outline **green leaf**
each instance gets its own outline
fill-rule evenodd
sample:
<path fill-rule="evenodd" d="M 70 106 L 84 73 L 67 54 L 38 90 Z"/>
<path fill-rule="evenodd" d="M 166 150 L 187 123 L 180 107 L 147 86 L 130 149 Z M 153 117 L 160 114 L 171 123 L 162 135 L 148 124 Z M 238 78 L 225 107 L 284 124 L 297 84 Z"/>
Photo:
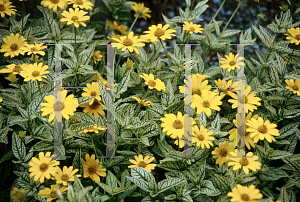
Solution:
<path fill-rule="evenodd" d="M 298 127 L 299 125 L 299 123 L 291 123 L 293 124 L 289 124 L 285 126 L 279 130 L 280 136 L 276 137 L 276 139 L 282 139 L 289 136 L 293 134 Z"/>
<path fill-rule="evenodd" d="M 270 157 L 271 160 L 275 160 L 284 158 L 285 157 L 291 156 L 292 154 L 292 153 L 284 151 L 279 150 L 275 150 L 274 152 Z"/>
<path fill-rule="evenodd" d="M 14 157 L 13 151 L 11 150 L 9 150 L 9 151 L 5 153 L 2 157 L 0 161 L 0 164 L 5 161 L 10 159 Z"/>
<path fill-rule="evenodd" d="M 283 117 L 285 118 L 289 118 L 287 119 L 291 118 L 294 118 L 300 116 L 300 109 L 296 109 L 286 110 L 284 108 Z"/>
<path fill-rule="evenodd" d="M 109 170 L 108 169 L 106 179 L 106 183 L 110 188 L 110 190 L 115 191 L 113 190 L 117 189 L 118 185 L 118 181 L 114 174 Z"/>
<path fill-rule="evenodd" d="M 213 121 L 212 120 L 211 126 L 216 129 L 219 130 L 220 130 L 220 117 L 218 113 L 216 117 Z"/>
<path fill-rule="evenodd" d="M 79 61 L 80 61 L 85 65 L 87 65 L 89 62 L 91 58 L 95 48 L 97 44 L 97 41 L 95 42 L 94 43 L 89 45 L 89 47 L 85 50 L 82 51 L 79 55 Z"/>
<path fill-rule="evenodd" d="M 24 144 L 19 137 L 15 132 L 13 132 L 12 139 L 12 150 L 14 155 L 19 161 L 23 161 L 24 157 L 25 159 L 26 153 L 26 149 Z"/>
<path fill-rule="evenodd" d="M 135 168 L 131 168 L 131 176 L 134 178 L 136 178 L 144 180 L 148 182 L 150 182 L 154 184 L 156 184 L 154 176 L 149 172 L 143 168 L 141 167 L 133 167 Z"/>
<path fill-rule="evenodd" d="M 130 73 L 129 71 L 123 79 L 122 79 L 121 83 L 117 85 L 116 98 L 117 97 L 118 97 L 117 95 L 119 95 L 125 92 L 127 89 L 129 83 L 130 77 Z"/>
<path fill-rule="evenodd" d="M 175 186 L 177 186 L 185 182 L 185 179 L 177 178 L 170 178 L 168 179 L 163 180 L 159 182 L 158 181 L 157 187 L 158 185 L 158 193 L 161 193 Z"/>
<path fill-rule="evenodd" d="M 264 171 L 261 172 L 259 176 L 259 179 L 263 181 L 274 181 L 284 177 L 288 178 L 290 176 L 287 173 L 274 167 L 268 167 L 268 169 Z"/>

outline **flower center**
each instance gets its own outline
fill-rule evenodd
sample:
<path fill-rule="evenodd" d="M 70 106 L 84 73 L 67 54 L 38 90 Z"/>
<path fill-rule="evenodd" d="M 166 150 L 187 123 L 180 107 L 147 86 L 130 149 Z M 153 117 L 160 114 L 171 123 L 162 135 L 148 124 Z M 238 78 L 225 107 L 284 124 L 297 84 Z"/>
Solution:
<path fill-rule="evenodd" d="M 83 5 L 83 1 L 81 0 L 76 0 L 75 3 L 79 5 Z"/>
<path fill-rule="evenodd" d="M 18 45 L 15 43 L 13 43 L 10 47 L 11 50 L 14 51 L 18 50 Z"/>
<path fill-rule="evenodd" d="M 241 199 L 244 201 L 249 201 L 250 199 L 251 198 L 247 195 L 249 194 L 241 194 Z"/>
<path fill-rule="evenodd" d="M 96 169 L 95 166 L 90 166 L 88 169 L 88 173 L 91 174 L 92 174 L 96 173 Z"/>
<path fill-rule="evenodd" d="M 78 20 L 78 17 L 76 16 L 74 16 L 70 19 L 75 22 L 76 21 Z"/>
<path fill-rule="evenodd" d="M 96 96 L 96 92 L 92 91 L 94 92 L 91 92 L 91 96 Z"/>
<path fill-rule="evenodd" d="M 60 3 L 59 2 L 59 0 L 49 0 L 54 4 Z"/>
<path fill-rule="evenodd" d="M 236 62 L 234 61 L 230 61 L 229 65 L 232 66 L 236 65 Z"/>
<path fill-rule="evenodd" d="M 295 38 L 296 40 L 300 40 L 300 34 L 298 35 L 296 35 Z"/>
<path fill-rule="evenodd" d="M 69 178 L 70 177 L 66 174 L 63 174 L 61 177 L 62 182 L 63 181 L 67 181 Z"/>
<path fill-rule="evenodd" d="M 94 101 L 92 105 L 88 106 L 92 109 L 97 109 L 100 104 L 96 101 Z"/>
<path fill-rule="evenodd" d="M 299 87 L 295 85 L 291 88 L 293 88 L 293 90 L 298 91 L 299 89 Z"/>
<path fill-rule="evenodd" d="M 138 165 L 140 167 L 141 167 L 145 168 L 147 165 L 144 161 L 140 161 Z"/>
<path fill-rule="evenodd" d="M 191 32 L 194 32 L 195 30 L 194 26 L 193 28 L 192 26 L 190 29 Z"/>
<path fill-rule="evenodd" d="M 149 86 L 154 87 L 156 86 L 156 81 L 152 80 L 149 80 L 148 82 Z"/>
<path fill-rule="evenodd" d="M 204 140 L 204 136 L 201 134 L 197 136 L 197 137 L 199 141 L 203 141 Z"/>
<path fill-rule="evenodd" d="M 21 66 L 18 65 L 14 67 L 13 72 L 18 72 L 19 74 L 22 69 Z"/>
<path fill-rule="evenodd" d="M 201 90 L 199 89 L 192 89 L 192 95 L 196 94 L 200 96 L 201 96 Z"/>
<path fill-rule="evenodd" d="M 183 125 L 181 121 L 177 119 L 173 122 L 173 125 L 172 123 L 173 128 L 178 129 L 182 129 L 183 127 Z"/>
<path fill-rule="evenodd" d="M 50 193 L 50 197 L 53 198 L 57 197 L 58 196 L 56 192 L 57 191 L 53 191 Z"/>
<path fill-rule="evenodd" d="M 268 130 L 266 126 L 264 125 L 262 125 L 258 127 L 258 130 L 259 132 L 264 134 L 267 133 Z"/>
<path fill-rule="evenodd" d="M 0 4 L 0 11 L 5 11 L 5 8 L 3 4 Z"/>
<path fill-rule="evenodd" d="M 59 101 L 58 101 L 54 104 L 53 109 L 54 107 L 54 111 L 62 111 L 64 108 L 64 103 L 63 103 Z"/>
<path fill-rule="evenodd" d="M 166 33 L 165 32 L 163 29 L 159 28 L 158 27 L 154 33 L 155 36 L 158 37 L 162 36 Z"/>
<path fill-rule="evenodd" d="M 245 97 L 245 104 L 249 103 L 248 102 L 248 99 L 246 95 Z"/>
<path fill-rule="evenodd" d="M 40 75 L 41 74 L 37 71 L 33 71 L 32 74 L 33 77 L 36 77 Z"/>
<path fill-rule="evenodd" d="M 131 46 L 133 43 L 131 39 L 127 38 L 123 41 L 123 45 L 127 46 Z"/>
<path fill-rule="evenodd" d="M 44 163 L 42 163 L 39 168 L 40 168 L 40 171 L 43 172 L 47 170 L 48 168 L 48 164 Z"/>
<path fill-rule="evenodd" d="M 204 106 L 202 107 L 209 108 L 210 104 L 208 101 L 205 101 L 201 104 Z"/>
<path fill-rule="evenodd" d="M 225 157 L 226 157 L 228 153 L 226 149 L 222 149 L 220 152 L 220 156 Z"/>
<path fill-rule="evenodd" d="M 248 162 L 247 158 L 241 158 L 239 162 L 241 164 L 239 165 L 246 166 L 249 164 L 249 160 Z"/>
<path fill-rule="evenodd" d="M 37 51 L 39 50 L 35 47 L 31 48 L 31 50 L 32 52 Z"/>

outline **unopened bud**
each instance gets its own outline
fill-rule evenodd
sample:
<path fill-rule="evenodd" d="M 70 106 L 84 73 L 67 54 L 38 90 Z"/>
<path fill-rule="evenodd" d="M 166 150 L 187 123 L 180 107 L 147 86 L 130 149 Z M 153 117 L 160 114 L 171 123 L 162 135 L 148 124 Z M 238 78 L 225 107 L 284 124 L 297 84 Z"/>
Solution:
<path fill-rule="evenodd" d="M 281 5 L 283 6 L 279 6 L 282 11 L 287 11 L 288 9 L 288 5 L 286 4 Z"/>

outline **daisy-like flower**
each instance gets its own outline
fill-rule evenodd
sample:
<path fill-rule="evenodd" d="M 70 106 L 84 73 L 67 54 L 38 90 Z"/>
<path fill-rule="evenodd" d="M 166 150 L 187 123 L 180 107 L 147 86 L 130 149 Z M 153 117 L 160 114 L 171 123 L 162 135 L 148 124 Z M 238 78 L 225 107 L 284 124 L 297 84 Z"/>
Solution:
<path fill-rule="evenodd" d="M 213 158 L 217 158 L 216 163 L 217 165 L 218 163 L 220 167 L 221 166 L 225 163 L 227 163 L 231 160 L 227 157 L 231 155 L 229 154 L 234 151 L 235 147 L 234 148 L 234 144 L 231 143 L 227 145 L 227 144 L 226 140 L 223 144 L 219 143 L 219 147 L 216 147 L 212 152 Z"/>
<path fill-rule="evenodd" d="M 45 55 L 45 52 L 43 51 L 42 50 L 46 48 L 47 48 L 47 46 L 43 46 L 43 43 L 39 44 L 38 44 L 34 41 L 35 44 L 28 44 L 26 45 L 27 49 L 26 51 L 28 52 L 27 55 L 36 54 L 34 55 L 39 54 L 43 56 Z"/>
<path fill-rule="evenodd" d="M 158 24 L 157 26 L 155 25 L 153 25 L 150 27 L 149 28 L 150 31 L 145 31 L 144 33 L 150 34 L 152 36 L 156 38 L 160 38 L 161 40 L 170 39 L 173 37 L 171 36 L 176 36 L 175 34 L 171 34 L 177 31 L 172 29 L 167 29 L 169 28 L 169 24 L 167 24 L 162 27 L 162 24 Z"/>
<path fill-rule="evenodd" d="M 247 125 L 245 125 L 245 144 L 250 151 L 251 147 L 255 148 L 255 145 L 252 137 L 250 137 L 250 134 L 251 133 L 247 132 L 247 128 L 249 128 L 249 126 Z M 229 140 L 233 140 L 234 141 L 233 144 L 236 145 L 237 145 L 237 130 L 238 129 L 234 128 L 229 131 L 230 137 L 229 135 Z M 249 114 L 244 119 L 244 123 L 248 123 L 248 122 L 251 118 L 257 119 L 258 117 L 258 115 L 254 115 L 252 118 L 252 113 L 250 111 Z M 233 122 L 237 128 L 237 120 L 235 119 L 234 118 Z M 242 121 L 240 118 L 239 121 Z"/>
<path fill-rule="evenodd" d="M 237 95 L 232 93 L 230 96 L 235 99 L 229 99 L 228 102 L 232 103 L 232 109 L 237 108 L 238 106 L 246 104 L 245 105 L 245 113 L 249 113 L 247 112 L 250 111 L 252 112 L 258 108 L 255 106 L 258 106 L 262 104 L 258 101 L 261 101 L 261 98 L 257 97 L 256 98 L 256 93 L 253 93 L 249 94 L 251 90 L 251 86 L 249 86 L 245 89 L 245 93 L 244 98 L 243 100 L 237 100 Z"/>
<path fill-rule="evenodd" d="M 101 93 L 100 88 L 98 82 L 92 82 L 91 84 L 87 83 L 87 88 L 83 88 L 83 90 L 86 92 L 82 93 L 83 98 L 84 97 L 89 97 L 89 96 L 93 97 L 99 101 L 101 101 Z M 93 104 L 94 100 L 92 100 L 88 103 L 91 105 Z"/>
<path fill-rule="evenodd" d="M 3 38 L 3 41 L 6 43 L 1 46 L 0 52 L 5 52 L 4 56 L 6 57 L 9 56 L 12 58 L 19 55 L 20 54 L 24 55 L 26 51 L 26 48 L 27 42 L 24 41 L 26 40 L 23 36 L 19 37 L 19 34 L 14 35 L 14 33 L 10 33 L 12 34 L 6 38 Z"/>
<path fill-rule="evenodd" d="M 186 32 L 190 34 L 197 33 L 202 33 L 203 28 L 201 28 L 201 25 L 194 24 L 191 22 L 184 21 L 183 30 L 187 31 Z"/>
<path fill-rule="evenodd" d="M 127 27 L 127 26 L 122 25 L 118 25 L 116 21 L 113 22 L 107 21 L 107 24 L 106 25 L 110 27 L 112 31 L 113 30 L 120 32 L 122 35 L 126 35 L 128 34 Z"/>
<path fill-rule="evenodd" d="M 79 132 L 78 133 L 78 134 L 82 133 L 86 133 L 91 132 L 99 133 L 99 130 L 104 130 L 108 129 L 104 126 L 93 126 L 91 127 L 90 127 Z"/>
<path fill-rule="evenodd" d="M 82 160 L 84 171 L 84 178 L 90 177 L 93 181 L 101 182 L 100 181 L 100 177 L 98 176 L 106 177 L 106 172 L 105 174 L 106 168 L 102 168 L 98 166 L 99 164 L 99 160 L 97 159 L 95 159 L 95 154 L 91 155 L 91 158 L 88 153 L 85 157 L 86 161 Z"/>
<path fill-rule="evenodd" d="M 13 82 L 17 80 L 16 75 L 12 73 L 9 73 L 11 74 L 7 77 L 4 78 L 6 79 L 13 83 Z"/>
<path fill-rule="evenodd" d="M 151 43 L 158 42 L 157 36 L 156 38 L 155 36 L 148 34 L 144 35 L 141 35 L 140 38 L 141 39 L 145 42 L 147 43 Z"/>
<path fill-rule="evenodd" d="M 149 172 L 151 172 L 151 170 L 154 170 L 157 165 L 157 164 L 152 163 L 151 165 L 150 162 L 151 162 L 156 158 L 154 157 L 151 158 L 147 155 L 144 159 L 142 154 L 139 154 L 139 156 L 134 156 L 135 160 L 131 159 L 128 160 L 135 165 L 131 165 L 127 167 L 129 168 L 138 167 L 142 167 Z"/>
<path fill-rule="evenodd" d="M 51 9 L 55 12 L 56 12 L 58 7 L 62 9 L 63 9 L 68 6 L 67 1 L 65 0 L 43 0 L 41 3 L 42 6 L 47 7 L 50 9 Z"/>
<path fill-rule="evenodd" d="M 108 34 L 107 38 L 113 42 L 118 42 L 113 39 L 119 39 L 120 41 L 120 37 L 123 35 L 117 35 L 119 34 L 111 33 L 113 34 Z"/>
<path fill-rule="evenodd" d="M 56 116 L 57 121 L 61 123 L 61 114 L 65 119 L 69 119 L 69 115 L 74 115 L 74 113 L 79 104 L 78 103 L 77 98 L 74 98 L 74 95 L 69 95 L 67 98 L 67 90 L 63 90 L 62 93 L 58 93 L 57 98 L 57 100 L 62 100 L 60 101 L 56 101 L 54 104 L 54 97 L 53 95 L 47 96 L 44 98 L 47 102 L 48 103 L 41 103 L 41 106 L 45 106 L 40 110 L 43 112 L 42 115 L 43 116 L 50 114 L 48 121 L 49 122 L 51 122 Z"/>
<path fill-rule="evenodd" d="M 18 10 L 14 9 L 16 7 L 10 4 L 12 4 L 12 3 L 8 1 L 2 1 L 0 0 L 0 12 L 2 19 L 5 15 L 6 13 L 8 16 L 12 16 L 11 15 L 16 13 L 14 12 Z"/>
<path fill-rule="evenodd" d="M 94 9 L 91 7 L 94 7 L 93 3 L 89 2 L 91 1 L 85 0 L 67 0 L 70 2 L 67 4 L 73 4 L 73 8 L 77 8 L 79 7 L 81 9 L 85 9 L 90 10 Z"/>
<path fill-rule="evenodd" d="M 220 111 L 221 108 L 217 105 L 222 105 L 221 99 L 223 98 L 221 96 L 217 96 L 215 93 L 208 91 L 204 91 L 203 90 L 201 98 L 198 94 L 193 95 L 193 101 L 191 105 L 192 108 L 196 108 L 197 106 L 197 113 L 199 114 L 203 112 L 204 111 L 207 116 L 211 116 L 211 109 L 215 110 Z"/>
<path fill-rule="evenodd" d="M 102 107 L 97 99 L 94 99 L 91 105 L 88 103 L 81 104 L 80 107 L 86 108 L 82 111 L 85 113 L 87 113 L 93 115 L 94 115 L 97 119 L 99 114 L 104 116 L 105 115 L 104 108 Z"/>
<path fill-rule="evenodd" d="M 137 102 L 143 104 L 141 105 L 148 106 L 150 109 L 152 104 L 153 105 L 155 105 L 150 102 L 152 101 L 148 101 L 142 100 L 138 97 L 134 96 L 131 97 L 137 101 Z"/>
<path fill-rule="evenodd" d="M 39 178 L 40 182 L 40 183 L 44 183 L 44 178 L 49 179 L 51 178 L 50 174 L 54 174 L 56 172 L 57 168 L 56 165 L 57 167 L 60 163 L 59 161 L 53 160 L 52 161 L 53 156 L 51 156 L 51 152 L 47 152 L 45 156 L 44 153 L 45 152 L 40 152 L 39 155 L 39 159 L 35 157 L 32 157 L 32 158 L 28 164 L 32 167 L 29 168 L 30 175 L 29 176 L 30 178 L 34 176 L 34 181 L 37 182 Z"/>
<path fill-rule="evenodd" d="M 95 64 L 98 62 L 96 61 L 101 61 L 103 57 L 100 53 L 100 50 L 98 50 L 92 54 L 92 58 L 93 58 Z"/>
<path fill-rule="evenodd" d="M 143 41 L 140 39 L 138 39 L 138 36 L 134 36 L 133 32 L 130 32 L 128 36 L 121 36 L 120 39 L 114 38 L 115 39 L 112 39 L 118 43 L 111 43 L 113 46 L 119 49 L 123 48 L 122 49 L 122 51 L 124 51 L 128 49 L 131 52 L 135 51 L 136 54 L 139 55 L 139 49 L 138 51 L 137 47 L 142 47 L 146 45 L 140 41 Z"/>
<path fill-rule="evenodd" d="M 284 34 L 287 35 L 286 39 L 289 40 L 291 40 L 290 43 L 295 43 L 295 45 L 299 45 L 300 43 L 300 27 L 296 27 L 298 28 L 291 28 L 287 30 L 289 34 Z"/>
<path fill-rule="evenodd" d="M 230 52 L 229 57 L 226 55 L 225 54 L 226 60 L 225 58 L 221 58 L 220 64 L 223 64 L 219 67 L 222 68 L 227 69 L 228 72 L 232 71 L 230 70 L 235 70 L 236 68 L 240 68 L 240 66 L 244 64 L 243 60 L 245 60 L 241 57 L 238 57 L 238 55 L 239 54 L 235 55 L 231 53 Z"/>
<path fill-rule="evenodd" d="M 225 97 L 225 95 L 232 95 L 237 92 L 237 82 L 232 83 L 232 80 L 229 80 L 227 83 L 226 80 L 224 80 L 218 79 L 218 81 L 216 80 L 214 81 L 218 88 L 219 86 L 219 89 L 217 89 L 213 92 L 218 93 L 220 93 L 220 96 Z"/>
<path fill-rule="evenodd" d="M 84 10 L 79 10 L 79 8 L 75 8 L 75 10 L 71 8 L 70 7 L 69 11 L 63 11 L 62 16 L 66 17 L 64 18 L 63 18 L 59 21 L 63 22 L 67 22 L 67 25 L 74 24 L 74 26 L 78 28 L 80 24 L 85 27 L 86 27 L 86 24 L 82 21 L 86 21 L 90 19 L 90 16 L 84 16 L 89 12 L 82 11 Z"/>
<path fill-rule="evenodd" d="M 227 193 L 227 196 L 230 197 L 231 197 L 231 202 L 257 202 L 259 201 L 255 199 L 262 199 L 263 197 L 263 195 L 261 194 L 259 189 L 256 189 L 254 185 L 250 185 L 249 187 L 238 184 L 239 185 L 235 185 L 237 186 L 233 188 L 232 192 Z"/>
<path fill-rule="evenodd" d="M 249 126 L 246 131 L 249 132 L 250 132 L 250 137 L 253 137 L 254 142 L 256 143 L 260 140 L 264 140 L 265 139 L 269 142 L 275 141 L 275 138 L 272 136 L 280 136 L 279 131 L 280 130 L 276 129 L 277 125 L 275 124 L 271 124 L 269 120 L 268 119 L 265 123 L 263 119 L 264 118 L 259 117 L 257 120 L 253 118 L 245 124 Z"/>
<path fill-rule="evenodd" d="M 138 3 L 134 2 L 133 6 L 132 4 L 131 7 L 135 12 L 136 12 L 134 16 L 134 17 L 138 17 L 137 16 L 140 12 L 139 18 L 144 18 L 146 20 L 147 18 L 151 18 L 151 16 L 147 13 L 151 13 L 151 11 L 149 10 L 150 9 L 146 7 L 145 8 L 144 3 Z"/>
<path fill-rule="evenodd" d="M 25 190 L 16 188 L 17 187 L 13 187 L 13 191 L 12 189 L 10 193 L 13 202 L 20 201 L 25 199 Z"/>
<path fill-rule="evenodd" d="M 18 74 L 26 68 L 27 68 L 28 64 L 26 63 L 22 64 L 15 65 L 17 64 L 12 64 L 5 66 L 8 68 L 4 69 L 2 69 L 1 68 L 0 73 L 7 73 Z"/>
<path fill-rule="evenodd" d="M 148 88 L 153 89 L 155 88 L 156 89 L 159 91 L 164 90 L 165 92 L 165 84 L 159 79 L 155 79 L 154 81 L 154 75 L 152 74 L 146 75 L 148 74 L 142 73 L 143 74 L 139 76 L 145 80 L 145 84 L 148 85 Z"/>
<path fill-rule="evenodd" d="M 165 114 L 163 118 L 159 119 L 164 122 L 160 125 L 163 127 L 163 132 L 166 132 L 167 130 L 167 135 L 174 139 L 178 137 L 179 139 L 183 137 L 184 131 L 185 120 L 187 117 L 188 123 L 192 123 L 193 124 L 189 126 L 192 127 L 192 125 L 196 124 L 192 117 L 188 117 L 188 115 L 186 114 L 182 115 L 182 113 L 178 111 L 177 113 L 177 117 L 173 114 Z"/>
<path fill-rule="evenodd" d="M 191 75 L 193 76 L 188 76 L 187 80 L 185 80 L 185 86 L 179 86 L 180 93 L 186 93 L 185 102 L 187 105 L 193 102 L 194 104 L 195 100 L 196 99 L 192 99 L 192 96 L 197 95 L 202 96 L 204 91 L 209 91 L 211 88 L 210 84 L 209 86 L 207 80 L 204 80 L 208 77 L 206 75 L 196 74 Z"/>
<path fill-rule="evenodd" d="M 242 167 L 244 172 L 247 174 L 249 173 L 249 169 L 253 171 L 255 171 L 261 169 L 261 163 L 256 160 L 258 160 L 258 156 L 254 155 L 254 157 L 252 152 L 248 152 L 246 155 L 246 157 L 240 158 L 232 158 L 232 161 L 228 163 L 228 166 L 233 166 L 233 169 L 234 171 L 239 169 Z M 236 156 L 236 154 L 235 152 L 231 152 L 232 156 Z M 253 155 L 253 159 L 252 157 Z"/>
<path fill-rule="evenodd" d="M 20 71 L 20 75 L 25 78 L 24 81 L 30 81 L 28 80 L 36 81 L 34 80 L 42 81 L 42 78 L 48 78 L 44 75 L 49 73 L 49 71 L 45 71 L 48 69 L 48 65 L 43 66 L 43 63 L 38 63 L 40 64 L 35 63 L 33 64 L 28 64 L 24 70 Z"/>
<path fill-rule="evenodd" d="M 67 166 L 64 166 L 62 171 L 60 167 L 57 168 L 57 172 L 52 175 L 56 178 L 55 179 L 57 184 L 61 184 L 61 183 L 66 186 L 67 186 L 69 180 L 70 181 L 74 181 L 74 177 L 75 173 L 79 170 L 78 169 L 74 169 L 73 171 L 73 166 L 70 166 L 68 169 Z M 82 176 L 78 174 L 75 176 L 79 177 Z"/>
<path fill-rule="evenodd" d="M 47 202 L 49 202 L 53 200 L 58 198 L 59 197 L 57 193 L 56 194 L 56 190 L 55 188 L 59 189 L 59 192 L 60 190 L 61 194 L 64 194 L 68 189 L 68 187 L 63 186 L 60 188 L 61 187 L 57 184 L 55 185 L 51 185 L 51 188 L 47 188 L 43 189 L 38 192 L 38 196 L 42 197 L 43 198 L 47 198 Z"/>
<path fill-rule="evenodd" d="M 286 88 L 293 92 L 293 93 L 298 95 L 299 97 L 300 95 L 300 79 L 296 79 L 295 81 L 292 79 L 288 80 L 287 78 L 285 81 L 286 82 L 288 86 L 286 86 Z"/>
<path fill-rule="evenodd" d="M 201 146 L 201 148 L 205 148 L 205 147 L 209 149 L 211 145 L 212 147 L 213 145 L 213 143 L 211 141 L 215 140 L 215 138 L 209 135 L 213 134 L 213 132 L 212 131 L 208 131 L 202 124 L 200 128 L 199 130 L 198 126 L 196 126 L 193 127 L 193 132 L 192 143 L 196 143 L 196 146 Z"/>

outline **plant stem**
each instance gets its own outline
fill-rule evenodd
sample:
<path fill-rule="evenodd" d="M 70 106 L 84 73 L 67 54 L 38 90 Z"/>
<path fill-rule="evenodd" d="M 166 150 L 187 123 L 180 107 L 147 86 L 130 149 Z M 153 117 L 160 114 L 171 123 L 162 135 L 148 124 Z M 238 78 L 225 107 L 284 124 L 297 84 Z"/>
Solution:
<path fill-rule="evenodd" d="M 233 18 L 237 11 L 241 5 L 243 1 L 244 0 L 241 0 L 241 1 L 236 9 L 227 23 L 219 36 L 220 37 L 226 29 L 229 24 Z"/>
<path fill-rule="evenodd" d="M 160 38 L 159 39 L 159 40 L 164 50 L 165 54 L 166 54 L 169 61 L 170 65 L 172 64 L 168 54 L 167 53 L 167 52 Z"/>
<path fill-rule="evenodd" d="M 210 20 L 209 25 L 211 23 L 213 19 L 215 19 L 218 14 L 223 6 L 225 4 L 226 0 L 224 0 L 220 6 L 216 13 L 213 17 L 211 21 Z"/>
<path fill-rule="evenodd" d="M 128 32 L 128 36 L 131 31 L 139 16 L 140 16 L 138 12 L 137 16 L 131 26 Z"/>
<path fill-rule="evenodd" d="M 23 24 L 24 10 L 24 1 L 22 1 L 22 16 L 21 23 L 22 21 L 21 31 L 23 37 Z"/>

